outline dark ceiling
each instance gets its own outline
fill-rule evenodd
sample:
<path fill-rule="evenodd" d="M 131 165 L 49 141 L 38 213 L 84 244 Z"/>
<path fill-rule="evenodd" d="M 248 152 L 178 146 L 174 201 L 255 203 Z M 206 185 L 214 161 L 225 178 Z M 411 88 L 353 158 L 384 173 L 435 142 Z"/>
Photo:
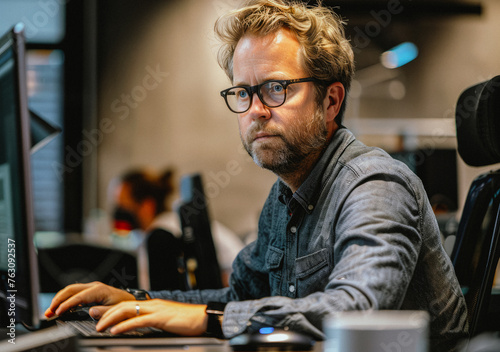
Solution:
<path fill-rule="evenodd" d="M 398 20 L 416 19 L 424 17 L 437 16 L 478 15 L 482 14 L 482 5 L 478 2 L 473 2 L 442 0 L 386 0 L 382 1 L 378 0 L 327 0 L 322 2 L 323 5 L 335 8 L 337 12 L 343 16 L 351 19 L 355 22 L 361 22 L 373 19 L 373 13 L 383 12 L 387 11 L 397 16 Z M 318 3 L 311 1 L 310 4 Z"/>
<path fill-rule="evenodd" d="M 424 24 L 434 20 L 465 16 L 481 16 L 483 9 L 481 3 L 476 1 L 423 0 L 324 0 L 320 2 L 325 6 L 333 8 L 347 23 L 345 28 L 347 36 L 355 49 L 356 63 L 358 69 L 371 65 L 378 60 L 379 55 L 383 52 L 404 41 L 410 41 L 417 42 L 422 33 Z M 319 1 L 306 1 L 313 6 Z"/>

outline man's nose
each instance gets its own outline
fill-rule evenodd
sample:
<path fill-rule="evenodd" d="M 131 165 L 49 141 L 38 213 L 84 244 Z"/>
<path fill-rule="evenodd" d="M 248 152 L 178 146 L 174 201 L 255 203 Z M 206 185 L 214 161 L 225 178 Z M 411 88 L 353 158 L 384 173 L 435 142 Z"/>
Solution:
<path fill-rule="evenodd" d="M 261 100 L 257 93 L 254 93 L 250 107 L 247 113 L 252 119 L 258 119 L 260 118 L 267 119 L 271 117 L 271 113 L 270 108 L 265 105 Z"/>

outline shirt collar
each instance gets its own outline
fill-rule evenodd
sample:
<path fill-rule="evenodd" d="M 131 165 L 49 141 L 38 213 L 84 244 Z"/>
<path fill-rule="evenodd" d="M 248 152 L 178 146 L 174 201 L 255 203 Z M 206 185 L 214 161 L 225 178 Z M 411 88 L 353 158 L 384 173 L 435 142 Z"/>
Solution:
<path fill-rule="evenodd" d="M 279 178 L 279 199 L 282 203 L 287 205 L 290 211 L 293 212 L 297 206 L 293 200 L 295 200 L 307 213 L 311 213 L 314 209 L 322 189 L 325 181 L 323 177 L 327 168 L 333 168 L 342 154 L 349 144 L 355 140 L 354 134 L 342 126 L 334 134 L 331 140 L 314 167 L 310 174 L 293 195 L 289 187 Z M 329 175 L 328 171 L 326 174 Z"/>

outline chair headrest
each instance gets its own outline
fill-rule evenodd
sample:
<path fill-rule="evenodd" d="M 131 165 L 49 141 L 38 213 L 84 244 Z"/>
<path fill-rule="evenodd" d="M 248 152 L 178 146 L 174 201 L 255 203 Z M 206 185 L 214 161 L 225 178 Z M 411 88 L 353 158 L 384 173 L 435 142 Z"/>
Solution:
<path fill-rule="evenodd" d="M 455 114 L 458 146 L 458 151 L 464 162 L 471 166 L 483 166 L 498 163 L 500 163 L 500 75 L 496 77 L 468 88 L 461 94 L 458 100 Z"/>

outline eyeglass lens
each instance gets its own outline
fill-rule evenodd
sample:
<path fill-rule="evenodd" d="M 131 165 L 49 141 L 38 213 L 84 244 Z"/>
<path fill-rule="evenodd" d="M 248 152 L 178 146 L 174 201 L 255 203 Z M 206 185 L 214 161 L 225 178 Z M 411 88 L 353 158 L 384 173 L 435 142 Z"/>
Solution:
<path fill-rule="evenodd" d="M 258 86 L 258 89 L 257 93 L 263 104 L 269 107 L 277 107 L 283 104 L 286 98 L 286 88 L 279 82 L 270 81 Z M 252 101 L 252 92 L 250 87 L 236 87 L 228 90 L 226 97 L 227 102 L 231 109 L 236 112 L 243 112 L 249 109 Z"/>

